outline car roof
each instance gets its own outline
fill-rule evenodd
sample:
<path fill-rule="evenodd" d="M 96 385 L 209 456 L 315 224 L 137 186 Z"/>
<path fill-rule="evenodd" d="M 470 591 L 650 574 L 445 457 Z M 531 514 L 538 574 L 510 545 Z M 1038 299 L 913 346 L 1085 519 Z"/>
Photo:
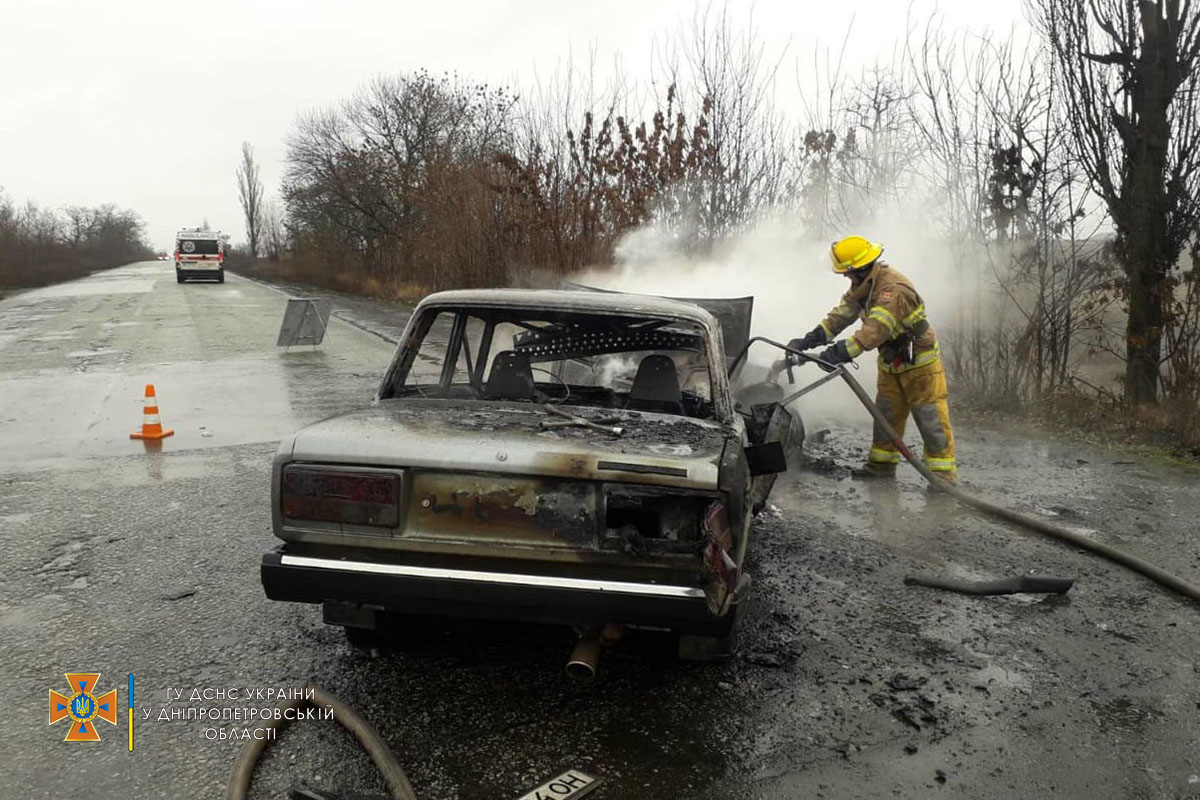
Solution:
<path fill-rule="evenodd" d="M 522 309 L 550 308 L 559 311 L 570 311 L 663 317 L 691 321 L 712 329 L 717 327 L 716 319 L 706 310 L 695 304 L 656 296 L 621 292 L 575 290 L 505 289 L 470 289 L 445 291 L 427 295 L 417 308 L 475 306 Z"/>

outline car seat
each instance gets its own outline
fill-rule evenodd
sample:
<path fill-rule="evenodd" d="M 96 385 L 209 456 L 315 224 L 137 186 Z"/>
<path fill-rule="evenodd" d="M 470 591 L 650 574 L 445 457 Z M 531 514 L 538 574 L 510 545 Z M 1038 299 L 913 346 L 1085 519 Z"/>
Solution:
<path fill-rule="evenodd" d="M 494 358 L 484 390 L 484 395 L 489 399 L 531 400 L 534 396 L 535 386 L 531 365 L 527 354 L 510 350 L 498 352 Z"/>
<path fill-rule="evenodd" d="M 682 396 L 677 372 L 673 359 L 663 354 L 651 354 L 644 357 L 640 362 L 629 392 L 627 408 L 635 410 L 679 414 L 683 414 Z"/>

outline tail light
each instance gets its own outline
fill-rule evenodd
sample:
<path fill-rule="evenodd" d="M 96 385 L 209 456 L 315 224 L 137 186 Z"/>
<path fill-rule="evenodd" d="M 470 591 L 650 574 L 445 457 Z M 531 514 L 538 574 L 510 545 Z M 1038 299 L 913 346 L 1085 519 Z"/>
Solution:
<path fill-rule="evenodd" d="M 701 524 L 702 537 L 707 541 L 716 543 L 725 553 L 733 549 L 733 535 L 725 505 L 720 502 L 712 502 L 707 509 Z"/>
<path fill-rule="evenodd" d="M 703 581 L 709 612 L 715 616 L 724 614 L 733 598 L 739 575 L 739 569 L 729 552 L 733 546 L 733 535 L 726 508 L 723 503 L 715 502 L 708 507 L 702 522 L 701 531 L 705 543 L 702 555 L 702 565 Z"/>
<path fill-rule="evenodd" d="M 384 527 L 395 527 L 399 520 L 400 476 L 395 474 L 319 469 L 304 467 L 287 466 L 283 470 L 281 492 L 282 514 L 288 519 Z"/>

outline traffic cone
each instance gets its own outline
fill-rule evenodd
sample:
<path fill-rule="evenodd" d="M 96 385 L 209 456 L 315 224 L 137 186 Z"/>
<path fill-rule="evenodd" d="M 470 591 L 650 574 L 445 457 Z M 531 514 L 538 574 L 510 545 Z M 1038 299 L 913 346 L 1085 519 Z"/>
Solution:
<path fill-rule="evenodd" d="M 174 431 L 170 429 L 164 430 L 161 424 L 154 385 L 147 383 L 145 390 L 142 428 L 140 432 L 134 432 L 130 434 L 130 439 L 158 440 L 173 435 Z"/>

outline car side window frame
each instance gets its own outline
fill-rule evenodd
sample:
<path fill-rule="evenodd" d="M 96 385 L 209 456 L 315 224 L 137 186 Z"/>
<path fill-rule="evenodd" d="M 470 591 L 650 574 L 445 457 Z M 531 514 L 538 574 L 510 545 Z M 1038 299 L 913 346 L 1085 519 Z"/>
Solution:
<path fill-rule="evenodd" d="M 382 380 L 376 394 L 375 401 L 396 397 L 402 380 L 406 378 L 418 353 L 420 344 L 424 341 L 437 317 L 444 310 L 437 308 L 427 308 L 411 317 L 394 354 L 391 363 Z"/>
<path fill-rule="evenodd" d="M 464 333 L 468 316 L 468 312 L 460 310 L 454 313 L 454 319 L 452 323 L 450 335 L 443 358 L 442 368 L 439 381 L 439 388 L 445 392 L 452 384 L 464 343 Z"/>

